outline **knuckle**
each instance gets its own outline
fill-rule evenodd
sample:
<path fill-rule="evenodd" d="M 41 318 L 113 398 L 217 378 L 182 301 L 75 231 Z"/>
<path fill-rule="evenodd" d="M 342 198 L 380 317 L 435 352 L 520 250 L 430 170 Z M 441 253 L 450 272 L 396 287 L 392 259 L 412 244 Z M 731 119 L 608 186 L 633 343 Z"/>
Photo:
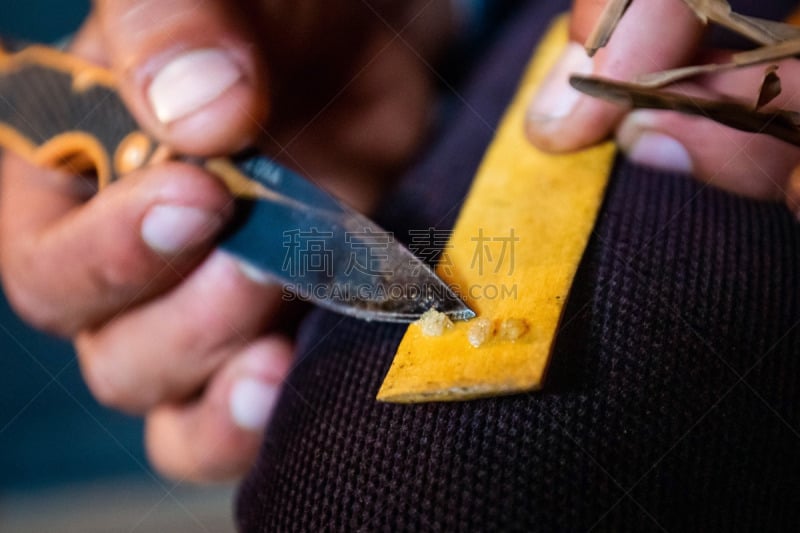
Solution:
<path fill-rule="evenodd" d="M 215 415 L 208 411 L 193 414 L 192 423 L 187 423 L 187 413 L 179 408 L 169 407 L 163 409 L 156 409 L 146 417 L 145 442 L 148 459 L 155 469 L 163 475 L 170 478 L 187 480 L 197 483 L 213 483 L 237 478 L 246 472 L 255 460 L 261 441 L 260 435 L 243 433 L 225 425 L 214 421 Z M 202 438 L 212 432 L 215 438 Z"/>
<path fill-rule="evenodd" d="M 126 293 L 135 289 L 138 285 L 143 271 L 142 266 L 139 261 L 133 260 L 129 256 L 127 261 L 123 259 L 117 259 L 112 253 L 107 259 L 90 270 L 90 276 L 95 290 L 97 294 L 105 294 Z"/>
<path fill-rule="evenodd" d="M 75 342 L 75 347 L 79 357 L 81 369 L 86 383 L 96 400 L 103 406 L 132 414 L 140 414 L 146 411 L 154 402 L 152 394 L 147 392 L 146 387 L 141 387 L 135 378 L 133 373 L 107 353 L 103 353 L 89 335 L 80 334 Z"/>
<path fill-rule="evenodd" d="M 101 404 L 107 407 L 117 409 L 124 409 L 127 405 L 124 392 L 114 378 L 104 369 L 102 364 L 97 364 L 96 359 L 92 358 L 86 364 L 82 365 L 84 378 L 88 387 L 97 401 Z"/>
<path fill-rule="evenodd" d="M 186 440 L 180 429 L 180 425 L 175 418 L 175 414 L 172 408 L 167 407 L 163 409 L 157 409 L 147 415 L 145 419 L 145 449 L 149 463 L 160 475 L 172 479 L 185 479 L 191 481 L 197 481 L 198 469 L 187 467 L 188 463 L 192 463 L 192 444 Z"/>
<path fill-rule="evenodd" d="M 66 337 L 72 334 L 77 326 L 74 321 L 59 310 L 51 299 L 40 294 L 36 284 L 25 283 L 24 278 L 16 278 L 12 276 L 5 276 L 3 283 L 4 293 L 9 304 L 16 314 L 24 321 L 35 328 L 59 336 Z"/>
<path fill-rule="evenodd" d="M 199 465 L 191 466 L 192 461 L 189 457 L 193 454 L 189 453 L 191 449 L 179 449 L 177 450 L 173 447 L 154 443 L 148 437 L 146 445 L 146 452 L 148 461 L 156 472 L 168 479 L 179 480 L 183 480 L 195 483 L 200 483 L 208 481 L 203 474 L 203 465 Z"/>

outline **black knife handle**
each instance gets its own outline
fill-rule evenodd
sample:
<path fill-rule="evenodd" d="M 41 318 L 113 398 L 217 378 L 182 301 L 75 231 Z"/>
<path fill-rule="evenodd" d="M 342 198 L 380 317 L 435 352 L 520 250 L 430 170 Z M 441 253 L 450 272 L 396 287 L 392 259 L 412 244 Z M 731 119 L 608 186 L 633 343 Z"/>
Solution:
<path fill-rule="evenodd" d="M 111 72 L 73 56 L 48 47 L 34 45 L 13 53 L 0 49 L 0 145 L 19 154 L 34 164 L 64 169 L 75 174 L 92 170 L 96 171 L 100 188 L 129 172 L 146 165 L 164 153 L 150 136 L 143 132 L 126 108 L 117 91 L 115 78 Z"/>

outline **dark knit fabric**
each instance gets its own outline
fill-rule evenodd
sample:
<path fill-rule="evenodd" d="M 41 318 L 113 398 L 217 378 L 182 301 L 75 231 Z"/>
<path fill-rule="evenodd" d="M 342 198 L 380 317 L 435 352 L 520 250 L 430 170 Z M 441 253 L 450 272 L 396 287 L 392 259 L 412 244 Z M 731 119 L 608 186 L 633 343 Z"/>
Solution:
<path fill-rule="evenodd" d="M 602 212 L 573 286 L 544 391 L 456 404 L 386 405 L 373 400 L 405 327 L 362 322 L 321 311 L 312 313 L 300 332 L 299 354 L 261 451 L 261 457 L 242 487 L 237 512 L 243 531 L 796 531 L 800 529 L 800 230 L 783 207 L 735 197 L 681 176 L 655 172 L 619 160 Z M 562 3 L 543 1 L 521 13 L 471 83 L 459 115 L 405 180 L 385 211 L 382 223 L 401 234 L 409 228 L 451 227 L 480 159 L 536 40 Z"/>

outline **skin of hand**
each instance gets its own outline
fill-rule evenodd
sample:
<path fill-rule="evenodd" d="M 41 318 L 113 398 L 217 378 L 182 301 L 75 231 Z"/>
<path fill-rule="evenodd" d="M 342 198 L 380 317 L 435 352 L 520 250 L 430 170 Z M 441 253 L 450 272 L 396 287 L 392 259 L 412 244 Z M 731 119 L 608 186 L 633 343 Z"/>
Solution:
<path fill-rule="evenodd" d="M 292 344 L 278 326 L 286 317 L 280 289 L 212 245 L 234 210 L 231 196 L 215 178 L 190 165 L 173 161 L 137 171 L 90 198 L 74 176 L 32 167 L 10 153 L 4 155 L 0 196 L 0 256 L 5 292 L 18 313 L 39 328 L 73 338 L 84 377 L 101 404 L 145 416 L 147 450 L 154 466 L 164 474 L 181 480 L 212 481 L 237 477 L 252 464 L 291 361 Z M 362 211 L 372 207 L 386 179 L 411 156 L 428 122 L 432 91 L 427 64 L 437 44 L 428 37 L 449 32 L 449 2 L 376 2 L 377 8 L 361 1 L 97 0 L 72 49 L 77 54 L 115 71 L 122 96 L 143 127 L 161 141 L 184 153 L 202 156 L 225 154 L 256 143 L 280 160 L 324 185 Z"/>
<path fill-rule="evenodd" d="M 568 86 L 570 73 L 591 74 L 631 82 L 637 75 L 690 64 L 723 61 L 729 53 L 719 50 L 698 50 L 704 28 L 682 0 L 633 1 L 606 47 L 589 59 L 582 46 L 607 2 L 595 0 L 575 0 L 571 14 L 570 43 L 529 107 L 526 129 L 527 136 L 535 146 L 551 152 L 567 152 L 589 146 L 611 135 L 615 135 L 618 146 L 634 162 L 668 170 L 690 173 L 702 181 L 735 193 L 762 199 L 786 201 L 795 213 L 800 205 L 796 199 L 800 188 L 788 183 L 792 171 L 800 162 L 800 149 L 765 135 L 756 135 L 734 130 L 705 119 L 664 111 L 638 110 L 630 112 L 618 106 L 582 94 Z M 698 78 L 672 86 L 670 90 L 696 97 L 717 98 L 722 95 L 745 101 L 755 101 L 764 71 L 763 65 Z M 782 81 L 782 94 L 766 108 L 800 109 L 800 67 L 793 61 L 782 61 L 778 72 Z"/>

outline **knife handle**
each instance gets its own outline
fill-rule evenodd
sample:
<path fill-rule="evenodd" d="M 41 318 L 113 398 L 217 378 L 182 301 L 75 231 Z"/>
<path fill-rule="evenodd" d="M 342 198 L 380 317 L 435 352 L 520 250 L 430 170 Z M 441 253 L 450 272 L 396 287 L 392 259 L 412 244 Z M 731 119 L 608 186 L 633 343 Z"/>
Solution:
<path fill-rule="evenodd" d="M 0 145 L 17 153 L 33 164 L 66 170 L 74 174 L 95 170 L 100 189 L 127 173 L 169 156 L 169 151 L 144 132 L 126 108 L 117 91 L 115 77 L 110 71 L 63 52 L 43 46 L 33 45 L 16 52 L 9 52 L 0 46 Z"/>

